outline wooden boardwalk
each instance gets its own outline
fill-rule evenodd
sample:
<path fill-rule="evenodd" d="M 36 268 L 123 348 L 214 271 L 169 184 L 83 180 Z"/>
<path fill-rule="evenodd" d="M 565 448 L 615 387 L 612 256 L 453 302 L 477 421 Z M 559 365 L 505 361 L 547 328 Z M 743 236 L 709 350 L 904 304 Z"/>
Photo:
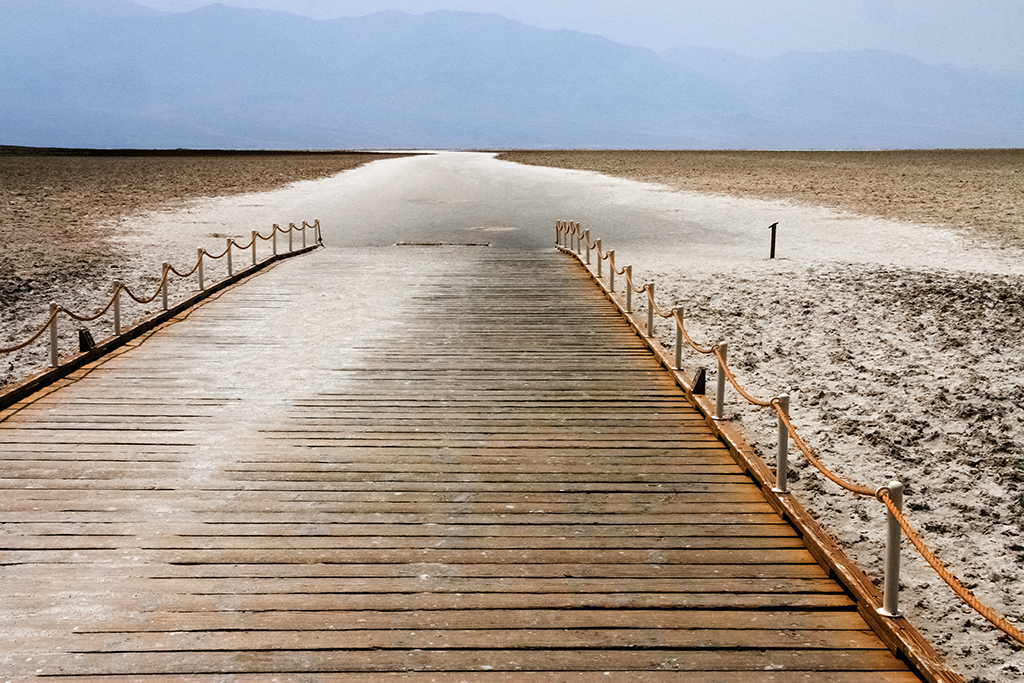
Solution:
<path fill-rule="evenodd" d="M 185 676 L 191 680 L 488 681 L 917 681 L 866 625 L 849 596 L 811 557 L 795 530 L 783 521 L 584 272 L 556 252 L 517 254 L 481 248 L 399 248 L 317 253 L 279 266 L 218 296 L 124 352 L 101 361 L 1 414 L 0 435 L 0 671 L 8 680 L 40 676 L 95 680 Z"/>

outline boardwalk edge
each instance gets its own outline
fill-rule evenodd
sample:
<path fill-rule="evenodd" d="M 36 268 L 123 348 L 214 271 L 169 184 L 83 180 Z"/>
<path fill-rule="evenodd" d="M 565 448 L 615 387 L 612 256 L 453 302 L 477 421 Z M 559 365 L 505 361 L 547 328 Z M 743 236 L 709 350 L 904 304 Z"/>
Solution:
<path fill-rule="evenodd" d="M 752 478 L 774 509 L 795 528 L 818 563 L 838 581 L 857 603 L 858 610 L 865 620 L 894 654 L 905 661 L 929 683 L 964 683 L 964 678 L 948 668 L 943 658 L 907 619 L 883 617 L 877 610 L 882 606 L 881 593 L 868 576 L 850 559 L 836 542 L 792 495 L 781 495 L 773 491 L 775 475 L 758 455 L 735 426 L 724 421 L 713 419 L 714 406 L 707 397 L 693 393 L 689 383 L 695 372 L 688 369 L 677 370 L 674 366 L 674 359 L 656 338 L 647 337 L 642 326 L 646 323 L 626 311 L 623 303 L 587 265 L 581 256 L 573 250 L 559 245 L 558 250 L 575 258 L 617 309 L 626 322 L 654 355 L 701 414 L 715 435 L 725 444 L 736 461 Z"/>
<path fill-rule="evenodd" d="M 160 311 L 142 319 L 134 326 L 119 335 L 113 335 L 99 341 L 93 349 L 73 355 L 58 366 L 33 374 L 0 394 L 0 411 L 4 410 L 103 357 L 199 304 L 214 295 L 246 279 L 283 260 L 308 253 L 318 248 L 318 244 L 285 253 L 276 254 L 215 283 L 170 307 L 165 311 Z"/>

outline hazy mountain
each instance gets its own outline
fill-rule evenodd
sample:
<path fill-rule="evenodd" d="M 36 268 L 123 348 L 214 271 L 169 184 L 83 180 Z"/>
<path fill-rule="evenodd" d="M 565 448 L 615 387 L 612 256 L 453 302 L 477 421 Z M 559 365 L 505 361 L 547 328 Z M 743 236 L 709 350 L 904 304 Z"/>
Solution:
<path fill-rule="evenodd" d="M 643 147 L 688 148 L 1024 146 L 1024 78 L 928 66 L 895 54 L 871 52 L 790 55 L 770 62 L 689 47 L 661 55 L 577 32 L 536 29 L 495 15 L 448 12 L 414 15 L 386 12 L 358 18 L 318 21 L 285 13 L 212 6 L 183 14 L 156 12 L 122 0 L 0 0 L 0 144 L 43 146 L 285 148 L 502 147 Z"/>
<path fill-rule="evenodd" d="M 797 146 L 812 145 L 866 147 L 1021 147 L 1024 135 L 1024 73 L 988 73 L 977 70 L 956 69 L 947 65 L 927 65 L 903 55 L 877 50 L 846 51 L 829 53 L 792 53 L 770 60 L 759 60 L 709 48 L 683 47 L 663 53 L 662 57 L 711 78 L 727 90 L 743 94 L 750 114 L 777 122 Z"/>

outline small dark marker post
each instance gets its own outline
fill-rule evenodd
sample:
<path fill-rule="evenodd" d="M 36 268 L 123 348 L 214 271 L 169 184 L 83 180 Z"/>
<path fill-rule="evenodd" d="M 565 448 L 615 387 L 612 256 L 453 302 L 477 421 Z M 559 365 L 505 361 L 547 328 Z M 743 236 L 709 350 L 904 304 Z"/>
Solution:
<path fill-rule="evenodd" d="M 771 231 L 770 254 L 770 259 L 775 259 L 776 235 L 776 229 L 778 224 L 777 222 L 770 225 L 769 227 Z"/>

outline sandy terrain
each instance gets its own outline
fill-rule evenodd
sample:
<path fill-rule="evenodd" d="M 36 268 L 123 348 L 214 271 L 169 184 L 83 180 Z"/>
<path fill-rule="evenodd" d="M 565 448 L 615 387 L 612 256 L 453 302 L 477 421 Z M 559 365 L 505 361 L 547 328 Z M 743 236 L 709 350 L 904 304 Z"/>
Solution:
<path fill-rule="evenodd" d="M 538 151 L 502 153 L 499 158 L 522 163 L 593 171 L 697 192 L 777 199 L 834 207 L 861 214 L 931 224 L 941 224 L 979 236 L 1024 247 L 1024 150 L 924 150 L 920 151 L 864 152 L 631 151 Z"/>
<path fill-rule="evenodd" d="M 100 302 L 107 302 L 112 281 L 119 278 L 149 297 L 160 274 L 151 257 L 143 261 L 138 245 L 126 241 L 121 220 L 149 210 L 180 208 L 199 198 L 268 190 L 293 182 L 326 177 L 389 155 L 351 153 L 207 154 L 199 153 L 147 155 L 103 154 L 9 154 L 0 149 L 0 234 L 3 257 L 0 261 L 0 348 L 23 340 L 43 322 L 51 300 L 82 314 L 92 312 Z M 37 345 L 24 351 L 0 357 L 0 388 L 46 366 L 46 350 Z M 190 236 L 186 245 L 175 245 L 173 235 L 167 235 L 168 244 L 152 245 L 152 250 L 181 270 L 193 266 L 197 246 L 223 249 L 223 240 L 198 246 Z M 61 326 L 61 350 L 78 350 L 73 324 Z M 136 306 L 126 301 L 125 317 L 139 317 L 154 309 Z M 266 234 L 270 226 L 256 226 Z"/>
<path fill-rule="evenodd" d="M 831 468 L 859 483 L 877 487 L 896 477 L 907 485 L 907 510 L 926 540 L 977 595 L 1006 615 L 1024 616 L 1024 277 L 997 265 L 988 271 L 838 262 L 823 255 L 821 261 L 769 261 L 726 268 L 709 279 L 705 263 L 662 257 L 655 249 L 618 256 L 633 264 L 638 282 L 655 281 L 661 305 L 684 305 L 694 338 L 703 344 L 729 339 L 731 367 L 750 390 L 764 398 L 786 391 L 792 396 L 794 422 Z M 1024 150 L 1003 151 L 836 153 L 659 152 L 531 152 L 502 154 L 507 160 L 593 171 L 666 185 L 677 190 L 779 199 L 942 227 L 998 254 L 1024 258 Z M 915 623 L 964 677 L 973 681 L 1024 681 L 1024 650 L 998 634 L 958 600 L 908 546 L 904 549 L 903 603 Z M 880 578 L 885 510 L 874 500 L 858 500 L 820 477 L 798 456 L 790 480 L 800 499 L 873 577 Z M 772 416 L 729 398 L 732 414 L 767 461 L 774 465 L 774 433 Z M 669 347 L 675 340 L 670 325 L 661 324 L 661 340 Z"/>
<path fill-rule="evenodd" d="M 753 392 L 765 396 L 787 389 L 793 398 L 793 420 L 831 466 L 848 478 L 874 486 L 898 477 L 908 485 L 907 508 L 928 541 L 977 594 L 1002 612 L 1024 618 L 1024 278 L 1018 271 L 794 260 L 723 269 L 718 277 L 659 256 L 657 246 L 627 257 L 641 282 L 656 280 L 661 304 L 685 304 L 693 335 L 701 342 L 729 339 L 734 370 Z M 114 278 L 135 273 L 139 255 L 117 233 L 118 220 L 137 211 L 186 205 L 193 198 L 268 189 L 296 180 L 326 176 L 376 158 L 364 155 L 307 155 L 216 157 L 0 157 L 0 224 L 4 257 L 0 265 L 0 347 L 20 338 L 37 325 L 50 299 L 92 310 Z M 1024 245 L 1024 151 L 985 152 L 772 153 L 766 152 L 519 152 L 501 156 L 519 162 L 592 170 L 691 191 L 777 199 L 938 226 L 1015 256 Z M 904 603 L 916 624 L 970 681 L 1024 680 L 1024 651 L 998 635 L 962 604 L 908 548 L 905 552 Z M 861 566 L 877 578 L 885 515 L 876 501 L 852 499 L 809 471 L 801 458 L 793 457 L 792 488 Z M 773 462 L 771 417 L 730 400 L 731 413 L 769 462 Z M 46 364 L 43 349 L 0 360 L 0 386 Z M 181 245 L 163 244 L 195 253 L 194 238 Z"/>

